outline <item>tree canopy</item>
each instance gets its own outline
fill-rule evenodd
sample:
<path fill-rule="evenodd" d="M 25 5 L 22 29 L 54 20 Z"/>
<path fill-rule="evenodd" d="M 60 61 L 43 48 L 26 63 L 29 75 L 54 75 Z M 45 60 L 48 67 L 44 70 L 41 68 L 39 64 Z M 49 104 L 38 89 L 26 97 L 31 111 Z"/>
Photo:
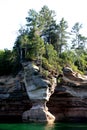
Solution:
<path fill-rule="evenodd" d="M 23 27 L 19 29 L 19 34 L 17 37 L 13 47 L 13 50 L 8 50 L 0 51 L 0 75 L 9 74 L 15 74 L 22 68 L 21 63 L 22 62 L 31 60 L 36 61 L 40 61 L 40 65 L 44 67 L 44 68 L 53 69 L 57 71 L 58 72 L 60 72 L 64 66 L 68 65 L 72 67 L 78 71 L 86 72 L 87 68 L 87 50 L 86 45 L 87 41 L 87 37 L 86 37 L 80 33 L 80 31 L 82 28 L 82 24 L 81 24 L 78 22 L 76 22 L 72 28 L 71 32 L 68 31 L 68 23 L 63 17 L 57 24 L 56 18 L 56 14 L 54 10 L 50 10 L 46 5 L 44 5 L 39 12 L 35 11 L 34 9 L 30 9 L 26 18 L 26 25 Z"/>

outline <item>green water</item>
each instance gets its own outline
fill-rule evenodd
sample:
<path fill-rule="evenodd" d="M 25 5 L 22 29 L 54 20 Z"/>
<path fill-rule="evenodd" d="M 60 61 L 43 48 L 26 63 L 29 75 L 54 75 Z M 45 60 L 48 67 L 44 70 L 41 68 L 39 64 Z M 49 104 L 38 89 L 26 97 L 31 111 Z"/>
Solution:
<path fill-rule="evenodd" d="M 52 125 L 48 124 L 50 125 L 42 124 L 37 124 L 33 123 L 25 124 L 6 124 L 2 123 L 4 124 L 0 124 L 0 130 L 87 130 L 87 124 L 69 124 L 57 123 Z"/>

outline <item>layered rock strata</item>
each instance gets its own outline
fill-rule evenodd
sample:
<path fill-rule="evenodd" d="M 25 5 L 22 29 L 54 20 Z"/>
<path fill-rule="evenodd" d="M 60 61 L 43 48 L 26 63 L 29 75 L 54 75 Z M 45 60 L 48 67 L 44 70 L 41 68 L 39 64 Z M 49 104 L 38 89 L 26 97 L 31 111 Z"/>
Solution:
<path fill-rule="evenodd" d="M 66 66 L 63 70 L 62 82 L 62 86 L 66 88 L 67 89 L 67 93 L 68 91 L 71 95 L 82 98 L 87 98 L 87 76 L 85 75 L 81 75 L 80 73 L 76 72 L 74 72 L 71 68 L 67 67 Z"/>
<path fill-rule="evenodd" d="M 29 110 L 24 112 L 23 115 L 23 121 L 30 122 L 30 121 L 33 122 L 46 122 L 51 123 L 49 122 L 54 122 L 55 118 L 48 110 L 47 105 L 46 107 L 47 100 L 48 102 L 50 97 L 53 93 L 56 85 L 56 80 L 53 76 L 52 78 L 52 82 L 51 82 L 48 80 L 43 78 L 39 70 L 39 69 L 40 68 L 35 65 L 31 63 L 26 64 L 28 65 L 24 64 L 23 63 L 24 69 L 24 81 L 27 93 L 32 103 L 32 108 Z"/>
<path fill-rule="evenodd" d="M 63 73 L 64 74 L 60 75 L 59 76 L 61 82 L 58 85 L 55 90 L 55 92 L 50 99 L 49 103 L 47 104 L 50 109 L 51 113 L 52 111 L 56 118 L 56 121 L 79 121 L 77 122 L 82 121 L 82 122 L 86 121 L 87 123 L 87 76 L 79 74 L 80 73 L 75 72 L 70 68 L 69 67 L 65 67 L 64 69 L 63 67 Z"/>
<path fill-rule="evenodd" d="M 86 121 L 87 123 L 87 83 L 86 76 L 84 75 L 78 74 L 78 73 L 73 71 L 71 68 L 67 67 L 66 66 L 63 70 L 63 74 L 59 76 L 61 82 L 58 83 L 58 85 L 55 90 L 53 88 L 49 87 L 49 88 L 53 94 L 51 95 L 50 100 L 45 96 L 44 96 L 40 93 L 39 95 L 38 93 L 38 98 L 36 97 L 36 93 L 34 93 L 35 95 L 36 100 L 31 97 L 33 96 L 29 97 L 27 87 L 25 90 L 25 81 L 27 80 L 24 80 L 24 71 L 20 72 L 19 73 L 16 77 L 8 76 L 0 77 L 0 123 L 3 119 L 3 123 L 6 119 L 7 122 L 10 122 L 15 118 L 16 123 L 20 117 L 20 121 L 22 121 L 22 114 L 24 113 L 26 122 L 27 121 L 32 121 L 31 119 L 33 118 L 33 121 L 46 121 L 47 123 L 47 119 L 50 119 L 45 116 L 50 115 L 48 116 L 54 119 L 55 116 L 55 121 L 84 121 L 82 122 Z M 40 68 L 36 67 L 38 69 L 34 69 L 35 71 L 34 75 L 40 76 L 41 79 L 43 79 L 39 72 L 38 73 L 39 69 Z M 54 117 L 51 115 L 50 114 L 47 109 L 47 105 L 49 109 L 49 110 L 54 116 Z M 44 97 L 42 98 L 45 100 L 40 100 L 40 96 Z M 47 80 L 48 86 L 51 86 L 49 82 Z M 27 67 L 28 64 L 23 67 Z M 38 115 L 40 115 L 39 118 L 38 120 Z M 32 118 L 28 118 L 31 116 Z M 9 118 L 9 119 L 7 118 L 8 116 Z M 37 82 L 37 77 L 36 80 Z M 33 83 L 33 78 L 32 81 Z M 41 91 L 42 93 L 42 88 Z M 27 93 L 26 91 L 27 89 Z"/>

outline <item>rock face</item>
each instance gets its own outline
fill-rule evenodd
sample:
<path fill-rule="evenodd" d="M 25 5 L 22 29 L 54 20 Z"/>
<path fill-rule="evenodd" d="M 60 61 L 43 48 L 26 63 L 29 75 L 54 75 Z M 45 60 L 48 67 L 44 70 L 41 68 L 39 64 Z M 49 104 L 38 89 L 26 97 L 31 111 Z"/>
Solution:
<path fill-rule="evenodd" d="M 87 98 L 87 76 L 79 74 L 80 73 L 75 72 L 70 68 L 69 67 L 65 67 L 63 70 L 63 77 L 62 78 L 63 82 L 62 80 L 63 84 L 62 86 L 64 86 L 71 95 L 82 98 Z"/>
<path fill-rule="evenodd" d="M 32 103 L 32 108 L 29 110 L 24 112 L 22 117 L 23 119 L 23 121 L 30 122 L 30 121 L 33 122 L 54 122 L 55 118 L 48 110 L 47 105 L 46 107 L 46 102 L 49 101 L 50 96 L 53 94 L 56 84 L 56 80 L 53 76 L 52 81 L 52 82 L 49 81 L 43 78 L 39 71 L 39 66 L 38 68 L 35 64 L 34 66 L 31 62 L 29 63 L 27 63 L 23 64 L 24 68 L 24 81 L 27 93 Z"/>
<path fill-rule="evenodd" d="M 26 93 L 25 86 L 23 80 L 22 76 L 21 78 L 20 75 L 20 74 L 23 75 L 23 71 L 22 73 L 18 74 L 16 77 L 10 76 L 4 76 L 0 77 L 0 122 L 21 122 L 22 120 L 22 114 L 26 109 L 31 108 L 32 104 L 28 97 Z"/>
<path fill-rule="evenodd" d="M 0 123 L 3 119 L 4 122 L 6 118 L 7 123 L 9 121 L 13 121 L 18 121 L 19 118 L 21 122 L 23 117 L 23 120 L 29 122 L 29 121 L 40 122 L 45 122 L 54 121 L 54 119 L 59 122 L 60 121 L 86 121 L 87 123 L 87 77 L 84 75 L 79 74 L 68 67 L 63 68 L 63 74 L 59 76 L 59 82 L 57 87 L 55 89 L 55 82 L 50 82 L 50 80 L 45 80 L 39 72 L 39 68 L 31 63 L 27 63 L 23 65 L 25 69 L 21 71 L 16 77 L 8 76 L 0 77 Z M 7 116 L 11 118 L 8 120 Z M 53 76 L 53 81 L 55 81 L 54 78 Z M 15 120 L 12 119 L 16 118 L 15 119 Z M 49 112 L 48 110 L 49 107 Z"/>
<path fill-rule="evenodd" d="M 0 77 L 0 117 L 19 117 L 24 120 L 22 121 L 31 122 L 29 121 L 36 122 L 52 122 L 56 119 L 55 118 L 48 110 L 47 105 L 46 107 L 46 102 L 49 101 L 50 96 L 53 94 L 56 84 L 56 79 L 53 77 L 52 76 L 51 82 L 43 77 L 40 72 L 38 67 L 30 62 L 29 63 L 25 63 L 23 64 L 24 68 L 24 70 L 23 70 L 16 75 L 16 77 L 8 76 L 6 76 Z"/>
<path fill-rule="evenodd" d="M 49 103 L 47 104 L 51 112 L 55 115 L 56 119 L 56 121 L 80 121 L 84 122 L 85 120 L 87 123 L 87 76 L 79 74 L 75 72 L 70 68 L 69 67 L 65 67 L 63 70 L 63 74 L 59 76 L 61 82 L 60 82 L 56 88 L 54 93 L 50 99 Z"/>
<path fill-rule="evenodd" d="M 47 104 L 48 107 L 50 112 L 54 115 L 56 119 L 55 121 L 58 122 L 63 122 L 61 121 L 65 122 L 67 121 L 68 122 L 86 122 L 87 124 L 87 98 L 82 98 L 74 96 L 73 96 L 68 92 L 66 88 L 62 87 L 58 87 L 58 89 L 57 87 L 54 93 L 51 97 L 48 103 Z"/>

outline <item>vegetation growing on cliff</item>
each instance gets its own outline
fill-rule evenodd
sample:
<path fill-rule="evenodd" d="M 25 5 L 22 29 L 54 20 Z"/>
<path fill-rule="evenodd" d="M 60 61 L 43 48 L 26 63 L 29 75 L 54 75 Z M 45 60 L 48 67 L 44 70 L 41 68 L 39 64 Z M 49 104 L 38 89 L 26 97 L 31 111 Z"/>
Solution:
<path fill-rule="evenodd" d="M 87 69 L 87 47 L 86 49 L 87 38 L 80 33 L 80 31 L 82 28 L 82 24 L 81 24 L 78 22 L 73 26 L 71 32 L 68 32 L 68 23 L 63 17 L 58 24 L 55 18 L 56 15 L 54 11 L 49 9 L 47 6 L 43 6 L 39 12 L 37 12 L 33 9 L 30 9 L 26 18 L 26 20 L 27 24 L 19 30 L 19 34 L 14 44 L 13 50 L 8 50 L 0 51 L 0 75 L 16 74 L 21 68 L 21 62 L 30 60 L 37 61 L 40 67 L 42 67 L 47 71 L 44 71 L 44 74 L 48 74 L 47 70 L 51 71 L 53 70 L 56 72 L 61 72 L 62 68 L 67 65 L 72 67 L 75 70 L 85 72 Z"/>

